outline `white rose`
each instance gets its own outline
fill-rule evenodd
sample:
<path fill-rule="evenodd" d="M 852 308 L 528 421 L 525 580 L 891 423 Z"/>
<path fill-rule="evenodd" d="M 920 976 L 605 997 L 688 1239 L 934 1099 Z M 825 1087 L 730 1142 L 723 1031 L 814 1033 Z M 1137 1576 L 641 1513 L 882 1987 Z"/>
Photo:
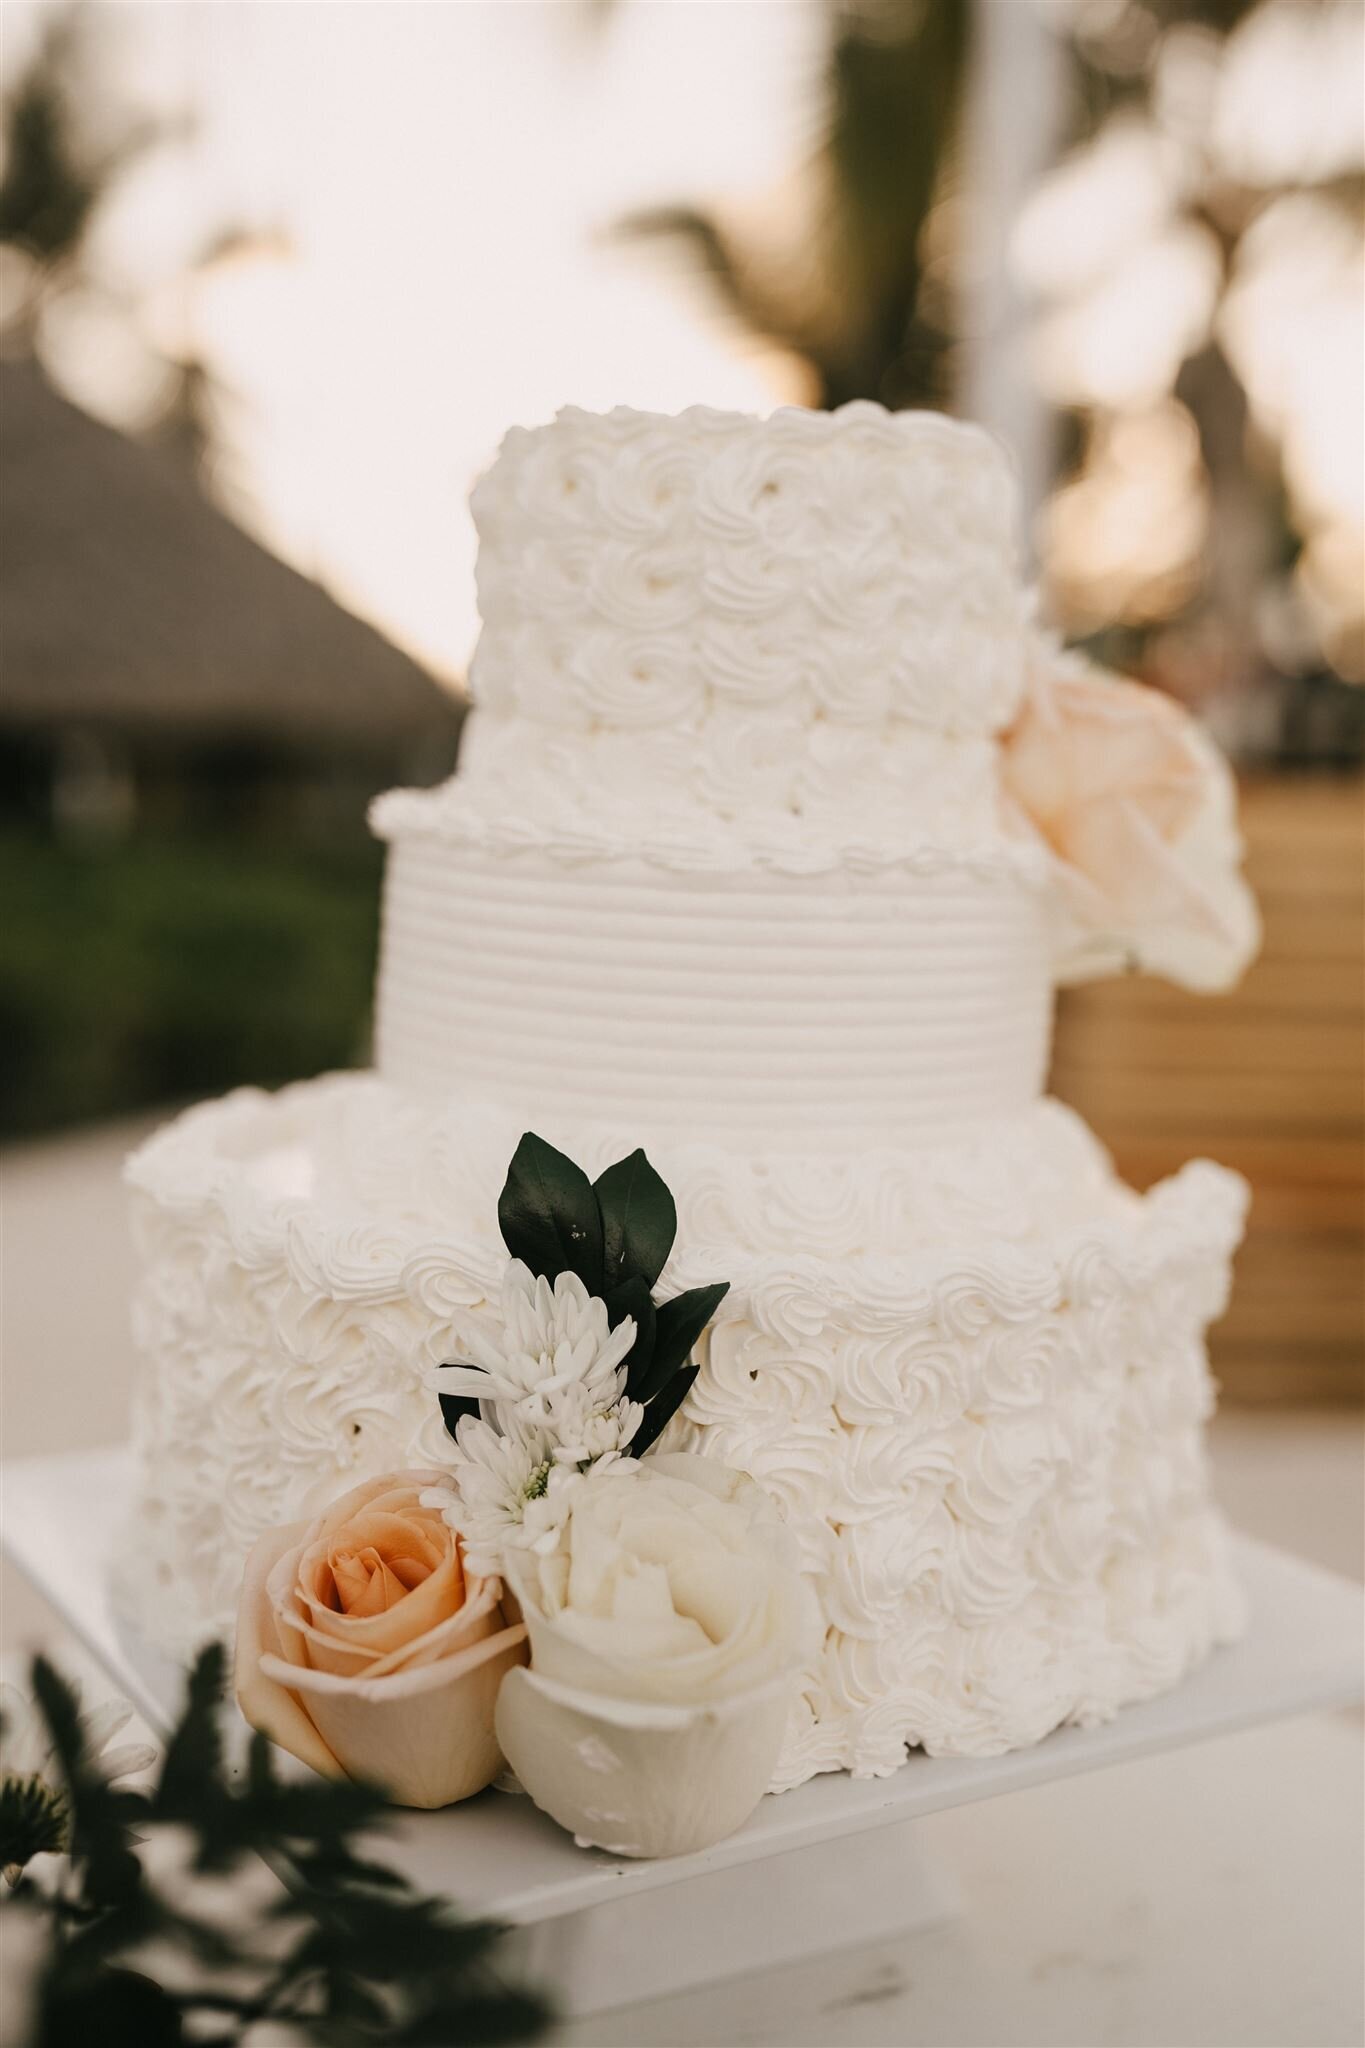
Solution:
<path fill-rule="evenodd" d="M 795 1676 L 811 1652 L 818 1621 L 790 1538 L 770 1498 L 749 1479 L 700 1456 L 658 1454 L 584 1476 L 557 1548 L 546 1556 L 520 1551 L 508 1556 L 508 1578 L 529 1628 L 532 1668 L 509 1671 L 498 1698 L 497 1729 L 504 1752 L 533 1800 L 582 1841 L 634 1857 L 682 1854 L 708 1846 L 741 1826 L 770 1784 L 795 1694 Z"/>

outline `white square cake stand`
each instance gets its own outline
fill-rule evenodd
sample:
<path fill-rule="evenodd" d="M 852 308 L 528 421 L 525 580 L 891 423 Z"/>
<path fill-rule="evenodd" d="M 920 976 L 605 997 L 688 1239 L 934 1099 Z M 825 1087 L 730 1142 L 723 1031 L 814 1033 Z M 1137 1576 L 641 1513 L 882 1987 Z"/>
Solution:
<path fill-rule="evenodd" d="M 739 1834 L 701 1854 L 642 1864 L 579 1848 L 527 1800 L 490 1792 L 445 1813 L 402 1815 L 385 1839 L 387 1858 L 421 1888 L 451 1896 L 464 1910 L 505 1922 L 518 1966 L 553 1988 L 565 2012 L 582 2014 L 941 1923 L 955 1910 L 952 1895 L 918 1857 L 914 1823 L 928 1814 L 1307 1711 L 1351 1703 L 1362 1696 L 1361 1593 L 1352 1582 L 1243 1538 L 1236 1561 L 1251 1602 L 1251 1623 L 1243 1642 L 1217 1653 L 1172 1693 L 1128 1707 L 1101 1729 L 1062 1729 L 1033 1748 L 989 1760 L 931 1759 L 915 1752 L 892 1778 L 864 1782 L 833 1773 L 763 1804 Z M 0 1537 L 6 1550 L 154 1727 L 166 1728 L 182 1690 L 183 1671 L 125 1637 L 90 1560 L 111 1557 L 127 1508 L 131 1471 L 127 1452 L 119 1449 L 10 1461 L 0 1467 Z"/>

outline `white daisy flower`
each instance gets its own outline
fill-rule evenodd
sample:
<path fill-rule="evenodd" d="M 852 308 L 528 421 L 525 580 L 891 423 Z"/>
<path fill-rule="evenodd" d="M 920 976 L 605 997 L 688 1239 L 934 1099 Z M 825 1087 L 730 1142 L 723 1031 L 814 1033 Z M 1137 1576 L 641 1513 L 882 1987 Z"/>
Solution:
<path fill-rule="evenodd" d="M 42 1851 L 63 1852 L 69 1844 L 66 1793 L 45 1724 L 35 1704 L 7 1682 L 0 1682 L 0 1845 L 5 1857 L 5 1873 L 13 1882 L 29 1857 Z M 112 1784 L 140 1774 L 156 1763 L 157 1750 L 147 1744 L 131 1743 L 109 1746 L 134 1715 L 130 1704 L 115 1697 L 82 1717 L 89 1765 Z"/>
<path fill-rule="evenodd" d="M 546 1553 L 555 1548 L 579 1474 L 555 1461 L 555 1435 L 547 1428 L 519 1427 L 504 1435 L 483 1419 L 466 1416 L 458 1424 L 455 1441 L 458 1460 L 451 1472 L 449 1484 L 423 1492 L 421 1504 L 435 1508 L 460 1535 L 469 1571 L 479 1576 L 501 1576 L 506 1548 L 514 1546 Z"/>
<path fill-rule="evenodd" d="M 551 1285 L 544 1277 L 535 1278 L 520 1260 L 511 1260 L 500 1293 L 501 1328 L 495 1333 L 473 1317 L 460 1316 L 454 1327 L 455 1340 L 469 1353 L 473 1363 L 441 1366 L 433 1376 L 439 1392 L 499 1405 L 500 1417 L 514 1415 L 522 1428 L 544 1425 L 550 1418 L 556 1399 L 572 1386 L 582 1388 L 595 1413 L 611 1408 L 625 1390 L 623 1362 L 635 1342 L 636 1324 L 629 1316 L 611 1331 L 605 1301 L 590 1294 L 582 1280 L 566 1270 Z"/>
<path fill-rule="evenodd" d="M 36 1706 L 10 1684 L 0 1680 L 0 1777 L 43 1775 L 52 1761 L 53 1752 L 45 1724 Z M 111 1749 L 109 1745 L 133 1718 L 134 1708 L 116 1696 L 82 1717 L 89 1763 L 111 1784 L 144 1772 L 155 1763 L 158 1751 L 145 1743 L 127 1743 Z"/>

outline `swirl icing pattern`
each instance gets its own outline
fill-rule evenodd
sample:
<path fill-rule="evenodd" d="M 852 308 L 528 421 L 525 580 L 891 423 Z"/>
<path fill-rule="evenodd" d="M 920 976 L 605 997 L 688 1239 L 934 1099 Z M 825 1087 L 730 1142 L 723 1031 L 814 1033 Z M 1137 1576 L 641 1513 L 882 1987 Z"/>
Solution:
<path fill-rule="evenodd" d="M 829 415 L 788 407 L 763 420 L 696 407 L 672 418 L 621 408 L 602 416 L 567 408 L 548 427 L 512 430 L 470 500 L 479 537 L 478 592 L 483 628 L 471 670 L 471 694 L 481 707 L 551 725 L 639 730 L 686 726 L 716 708 L 875 726 L 889 719 L 964 734 L 990 734 L 1006 722 L 1023 687 L 1022 602 L 1013 550 L 1018 497 L 1007 455 L 983 430 L 925 413 L 891 414 L 861 401 Z"/>
<path fill-rule="evenodd" d="M 828 1620 L 824 1649 L 806 1678 L 778 1785 L 841 1766 L 866 1775 L 894 1770 L 912 1743 L 938 1754 L 988 1754 L 1034 1740 L 1063 1720 L 1092 1722 L 1168 1684 L 1239 1623 L 1201 1448 L 1211 1398 L 1201 1331 L 1222 1306 L 1246 1196 L 1237 1178 L 1199 1162 L 1142 1198 L 1122 1188 L 1080 1120 L 1047 1101 L 948 1147 L 770 1161 L 703 1141 L 674 1139 L 656 1157 L 678 1198 L 680 1248 L 663 1277 L 666 1291 L 729 1272 L 735 1277 L 673 1439 L 748 1469 L 784 1503 Z M 304 1084 L 272 1097 L 250 1090 L 187 1113 L 146 1145 L 128 1167 L 143 1267 L 135 1327 L 148 1364 L 136 1412 L 142 1500 L 120 1571 L 120 1601 L 139 1632 L 171 1649 L 230 1626 L 244 1552 L 264 1526 L 306 1515 L 367 1474 L 443 1462 L 445 1439 L 423 1372 L 446 1355 L 453 1313 L 494 1303 L 505 1254 L 488 1230 L 518 1120 L 477 1101 L 428 1103 L 359 1074 Z M 610 1128 L 591 1120 L 548 1133 L 595 1172 L 622 1149 Z"/>

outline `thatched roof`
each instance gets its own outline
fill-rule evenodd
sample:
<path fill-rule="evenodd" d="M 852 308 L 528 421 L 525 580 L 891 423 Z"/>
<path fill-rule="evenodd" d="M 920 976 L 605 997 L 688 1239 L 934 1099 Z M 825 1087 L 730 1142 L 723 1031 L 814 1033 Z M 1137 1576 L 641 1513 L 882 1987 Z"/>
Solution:
<path fill-rule="evenodd" d="M 264 737 L 336 747 L 392 747 L 456 737 L 459 713 L 454 701 L 422 669 L 313 583 L 268 553 L 205 499 L 185 465 L 168 452 L 142 445 L 97 422 L 57 395 L 31 360 L 0 364 L 0 721 L 33 729 L 83 720 L 130 732 L 143 728 L 195 737 Z"/>

